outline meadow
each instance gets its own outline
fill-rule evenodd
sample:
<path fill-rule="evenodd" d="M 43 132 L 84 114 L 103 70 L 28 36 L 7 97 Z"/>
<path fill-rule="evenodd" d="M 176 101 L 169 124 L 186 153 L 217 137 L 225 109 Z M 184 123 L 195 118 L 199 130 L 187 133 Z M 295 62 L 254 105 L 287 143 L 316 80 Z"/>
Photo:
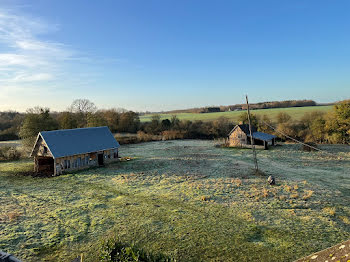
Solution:
<path fill-rule="evenodd" d="M 290 114 L 294 120 L 299 120 L 305 115 L 303 114 L 316 111 L 327 112 L 332 109 L 332 106 L 310 106 L 308 107 L 298 107 L 282 108 L 264 109 L 252 110 L 252 113 L 261 116 L 265 114 L 269 116 L 271 119 L 275 119 L 280 112 L 284 112 Z M 165 114 L 160 114 L 161 120 L 166 119 L 171 119 L 172 115 L 176 115 L 180 120 L 185 120 L 196 121 L 194 120 L 208 121 L 215 120 L 221 117 L 224 117 L 233 121 L 237 122 L 239 117 L 244 111 L 232 111 L 228 112 L 203 113 L 187 113 Z M 140 122 L 147 122 L 151 121 L 153 114 L 148 114 L 146 115 L 140 115 Z"/>
<path fill-rule="evenodd" d="M 214 141 L 190 140 L 177 140 L 145 143 L 121 146 L 121 155 L 130 157 L 131 161 L 123 161 L 100 168 L 96 168 L 51 178 L 35 178 L 15 175 L 32 167 L 32 161 L 0 162 L 0 250 L 12 253 L 25 261 L 70 261 L 80 253 L 84 253 L 85 261 L 98 261 L 96 244 L 106 237 L 115 236 L 124 243 L 134 243 L 150 252 L 160 253 L 180 261 L 292 261 L 350 238 L 350 147 L 343 145 L 322 145 L 322 149 L 332 152 L 337 156 L 325 155 L 319 152 L 303 152 L 295 144 L 284 144 L 267 151 L 258 151 L 259 166 L 265 175 L 254 175 L 251 151 L 246 149 L 232 149 L 216 147 Z M 267 175 L 275 175 L 277 184 L 273 187 L 266 183 Z"/>
<path fill-rule="evenodd" d="M 11 141 L 0 141 L 0 148 L 3 147 L 21 147 L 21 141 L 19 140 L 13 140 Z"/>

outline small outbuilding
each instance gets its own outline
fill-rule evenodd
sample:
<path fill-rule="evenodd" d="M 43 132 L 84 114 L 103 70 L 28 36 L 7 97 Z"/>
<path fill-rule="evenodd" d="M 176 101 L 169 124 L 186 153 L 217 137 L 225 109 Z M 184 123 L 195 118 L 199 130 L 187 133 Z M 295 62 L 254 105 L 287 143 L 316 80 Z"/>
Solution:
<path fill-rule="evenodd" d="M 250 135 L 249 126 L 248 124 L 241 124 L 235 126 L 228 135 L 228 139 L 227 143 L 229 147 L 236 147 L 249 148 L 252 146 L 251 143 L 251 139 Z M 256 127 L 252 126 L 251 129 L 252 134 L 253 142 L 254 145 L 259 148 L 268 149 L 268 145 L 274 146 L 275 144 L 275 140 L 276 136 L 274 135 L 269 134 L 261 132 L 258 132 Z"/>
<path fill-rule="evenodd" d="M 120 146 L 107 126 L 103 127 L 96 127 L 71 129 L 48 131 L 43 131 L 39 133 L 31 153 L 31 157 L 34 157 L 34 171 L 38 173 L 47 174 L 58 175 L 64 172 L 78 170 L 88 168 L 94 166 L 102 166 L 106 163 L 116 161 L 118 160 L 118 150 Z"/>

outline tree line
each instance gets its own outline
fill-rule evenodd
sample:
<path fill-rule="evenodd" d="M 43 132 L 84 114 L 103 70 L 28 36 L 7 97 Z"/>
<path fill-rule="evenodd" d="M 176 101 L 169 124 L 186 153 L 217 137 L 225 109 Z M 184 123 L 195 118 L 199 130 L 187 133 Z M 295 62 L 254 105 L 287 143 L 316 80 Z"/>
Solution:
<path fill-rule="evenodd" d="M 62 129 L 69 129 L 85 127 L 108 126 L 113 133 L 138 133 L 142 136 L 148 135 L 152 135 L 160 137 L 166 137 L 170 139 L 177 138 L 210 139 L 226 137 L 230 130 L 237 124 L 223 117 L 213 121 L 198 121 L 180 120 L 174 115 L 167 119 L 161 120 L 160 115 L 154 115 L 150 122 L 141 123 L 138 114 L 134 112 L 121 109 L 98 110 L 94 103 L 86 99 L 76 99 L 66 111 L 62 112 L 50 112 L 49 108 L 36 107 L 28 110 L 24 115 L 16 112 L 4 112 L 0 113 L 0 140 L 11 140 L 22 138 L 25 144 L 29 146 L 33 144 L 35 138 L 39 131 Z M 267 115 L 259 116 L 252 114 L 252 122 L 260 131 L 275 134 L 282 139 L 286 139 L 280 134 L 282 133 L 306 142 L 325 143 L 341 143 L 348 144 L 350 140 L 350 100 L 345 100 L 334 105 L 333 109 L 328 113 L 317 112 L 307 113 L 299 120 L 293 120 L 291 116 L 282 112 L 278 115 L 276 119 L 270 119 Z M 247 115 L 243 111 L 238 122 L 247 122 Z M 269 127 L 268 125 L 276 127 L 277 132 Z"/>
<path fill-rule="evenodd" d="M 297 107 L 312 106 L 316 106 L 317 104 L 315 101 L 311 100 L 286 100 L 284 101 L 276 101 L 264 102 L 254 103 L 250 104 L 250 108 L 253 109 L 259 109 L 280 108 Z M 236 105 L 220 106 L 205 107 L 186 109 L 168 111 L 164 113 L 173 113 L 171 114 L 180 113 L 203 113 L 218 112 L 223 112 L 237 110 L 245 110 L 246 108 L 246 104 L 234 104 Z"/>

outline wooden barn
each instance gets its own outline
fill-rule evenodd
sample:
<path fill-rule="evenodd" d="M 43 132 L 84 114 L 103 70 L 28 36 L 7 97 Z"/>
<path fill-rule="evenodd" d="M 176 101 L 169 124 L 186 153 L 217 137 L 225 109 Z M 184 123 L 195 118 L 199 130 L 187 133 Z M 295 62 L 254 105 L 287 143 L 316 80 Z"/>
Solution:
<path fill-rule="evenodd" d="M 238 147 L 247 148 L 251 147 L 251 141 L 250 136 L 249 125 L 247 124 L 239 124 L 241 125 L 236 125 L 231 131 L 228 136 L 228 140 L 227 142 L 229 147 Z M 276 136 L 269 134 L 264 133 L 262 132 L 258 132 L 256 128 L 252 125 L 252 130 L 253 144 L 258 148 L 268 149 L 268 145 L 274 146 L 275 144 L 275 140 Z"/>
<path fill-rule="evenodd" d="M 82 128 L 61 130 L 49 131 L 44 131 L 39 133 L 31 153 L 31 157 L 34 157 L 34 171 L 38 173 L 57 175 L 67 171 L 71 171 L 88 168 L 94 166 L 102 166 L 106 163 L 118 160 L 118 149 L 120 145 L 113 136 L 108 127 L 93 127 L 91 128 Z"/>

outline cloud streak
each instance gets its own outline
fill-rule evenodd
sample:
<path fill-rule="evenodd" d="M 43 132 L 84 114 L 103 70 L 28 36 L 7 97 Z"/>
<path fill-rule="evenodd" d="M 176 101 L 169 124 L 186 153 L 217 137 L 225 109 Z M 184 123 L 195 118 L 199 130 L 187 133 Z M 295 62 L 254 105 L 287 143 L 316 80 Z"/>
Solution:
<path fill-rule="evenodd" d="M 0 76 L 2 85 L 17 83 L 25 83 L 27 84 L 53 80 L 60 71 L 62 63 L 74 58 L 74 52 L 65 45 L 61 43 L 40 40 L 40 36 L 57 31 L 59 26 L 50 24 L 35 18 L 10 13 L 5 10 L 0 10 L 0 50 L 4 50 L 0 54 Z"/>

